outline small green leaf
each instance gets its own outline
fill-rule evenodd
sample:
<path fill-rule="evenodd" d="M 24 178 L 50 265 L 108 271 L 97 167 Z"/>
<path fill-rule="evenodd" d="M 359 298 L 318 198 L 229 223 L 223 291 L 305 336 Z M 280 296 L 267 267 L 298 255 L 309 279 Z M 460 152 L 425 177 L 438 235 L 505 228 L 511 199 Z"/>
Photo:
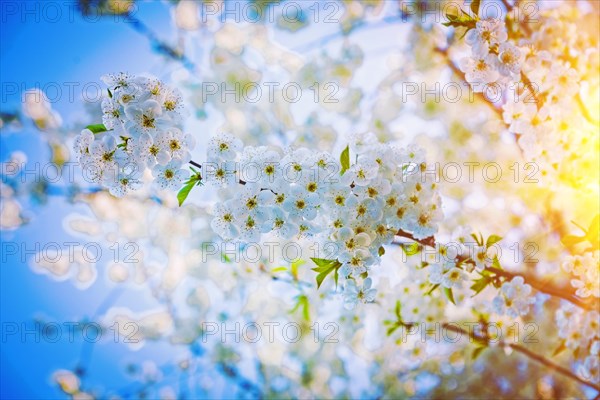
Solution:
<path fill-rule="evenodd" d="M 299 266 L 303 265 L 306 262 L 302 259 L 296 259 L 291 263 L 290 268 L 291 273 L 295 280 L 298 280 L 298 270 Z"/>
<path fill-rule="evenodd" d="M 479 279 L 475 280 L 473 284 L 470 288 L 476 293 L 472 296 L 476 295 L 485 289 L 492 281 L 492 279 L 488 276 L 483 276 Z"/>
<path fill-rule="evenodd" d="M 561 238 L 561 242 L 567 247 L 572 247 L 586 240 L 585 236 L 567 235 Z"/>
<path fill-rule="evenodd" d="M 348 170 L 350 167 L 350 159 L 349 146 L 346 146 L 346 147 L 341 154 L 340 157 L 341 170 L 340 175 L 343 175 L 347 169 Z"/>
<path fill-rule="evenodd" d="M 486 348 L 487 347 L 476 347 L 473 351 L 471 356 L 472 360 L 476 360 Z"/>
<path fill-rule="evenodd" d="M 444 292 L 449 301 L 453 304 L 456 305 L 454 298 L 453 293 L 451 288 L 444 288 Z"/>
<path fill-rule="evenodd" d="M 287 271 L 287 267 L 283 266 L 279 266 L 271 269 L 271 273 L 283 272 Z"/>
<path fill-rule="evenodd" d="M 598 249 L 600 236 L 599 231 L 600 233 L 600 215 L 596 215 L 596 216 L 592 221 L 590 225 L 586 234 L 586 237 L 589 242 L 593 245 L 593 249 Z"/>
<path fill-rule="evenodd" d="M 389 336 L 397 329 L 399 328 L 399 325 L 395 325 L 391 326 L 391 327 L 387 329 L 386 335 Z"/>
<path fill-rule="evenodd" d="M 300 307 L 302 310 L 302 314 L 303 318 L 307 321 L 310 321 L 310 307 L 308 297 L 305 295 L 301 295 L 296 298 L 298 299 L 296 304 L 292 310 L 288 313 L 292 313 L 296 312 Z"/>
<path fill-rule="evenodd" d="M 460 9 L 460 15 L 450 12 L 455 10 L 455 8 L 449 7 L 446 13 L 446 17 L 449 21 L 441 24 L 448 27 L 450 26 L 455 27 L 465 27 L 471 29 L 476 27 L 476 20 L 474 19 L 467 13 L 464 10 Z"/>
<path fill-rule="evenodd" d="M 180 208 L 188 196 L 193 187 L 194 187 L 196 183 L 195 181 L 193 182 L 189 182 L 178 192 L 177 197 Z"/>
<path fill-rule="evenodd" d="M 498 269 L 502 269 L 502 267 L 500 263 L 497 255 L 495 255 L 492 262 L 492 266 Z"/>
<path fill-rule="evenodd" d="M 440 286 L 440 284 L 436 284 L 434 285 L 433 285 L 431 289 L 425 294 L 428 295 L 429 295 L 436 289 Z"/>
<path fill-rule="evenodd" d="M 459 15 L 451 12 L 455 10 L 451 7 L 448 7 L 446 11 L 446 18 L 451 22 L 456 21 L 459 19 Z M 446 26 L 448 26 L 447 24 Z"/>
<path fill-rule="evenodd" d="M 493 235 L 489 236 L 486 242 L 486 247 L 488 248 L 498 242 L 502 240 L 502 237 L 501 237 L 497 235 Z"/>
<path fill-rule="evenodd" d="M 471 11 L 476 15 L 479 15 L 480 0 L 472 0 L 470 7 Z"/>
<path fill-rule="evenodd" d="M 317 288 L 319 289 L 322 283 L 330 271 L 329 272 L 325 272 L 319 273 L 316 277 L 317 284 Z"/>
<path fill-rule="evenodd" d="M 317 266 L 317 268 L 315 268 L 311 269 L 317 272 L 322 272 L 331 268 L 336 262 L 337 264 L 337 260 L 324 259 L 320 258 L 311 258 L 311 259 Z"/>
<path fill-rule="evenodd" d="M 306 321 L 310 321 L 310 309 L 308 299 L 305 295 L 305 298 L 303 306 L 303 316 Z"/>
<path fill-rule="evenodd" d="M 177 196 L 179 202 L 179 206 L 181 206 L 188 196 L 193 187 L 198 185 L 202 185 L 202 177 L 200 173 L 191 166 L 192 171 L 194 172 L 186 182 L 184 182 L 184 186 L 179 192 Z"/>
<path fill-rule="evenodd" d="M 478 237 L 475 233 L 472 233 L 471 235 L 479 246 L 483 246 L 483 240 Z"/>
<path fill-rule="evenodd" d="M 380 257 L 384 255 L 385 253 L 385 248 L 382 246 L 380 246 L 378 250 L 378 254 Z"/>
<path fill-rule="evenodd" d="M 113 96 L 113 95 L 110 89 L 108 87 L 107 89 L 109 98 L 112 98 Z"/>
<path fill-rule="evenodd" d="M 86 129 L 88 129 L 94 134 L 96 134 L 107 131 L 107 128 L 103 125 L 105 124 L 94 124 L 86 126 Z"/>
<path fill-rule="evenodd" d="M 319 288 L 326 277 L 332 272 L 334 272 L 334 279 L 337 287 L 338 277 L 338 270 L 343 265 L 336 260 L 332 260 L 316 258 L 310 258 L 318 267 L 311 269 L 319 274 L 316 276 L 317 286 Z"/>
<path fill-rule="evenodd" d="M 401 304 L 399 300 L 397 300 L 395 308 L 395 315 L 397 316 L 398 320 L 401 320 Z"/>
<path fill-rule="evenodd" d="M 561 340 L 559 345 L 555 350 L 552 355 L 552 357 L 553 357 L 559 354 L 567 348 L 566 346 L 566 342 L 565 340 Z"/>
<path fill-rule="evenodd" d="M 415 242 L 411 242 L 413 243 L 407 243 L 399 245 L 407 256 L 411 256 L 417 254 L 419 251 L 419 244 Z"/>

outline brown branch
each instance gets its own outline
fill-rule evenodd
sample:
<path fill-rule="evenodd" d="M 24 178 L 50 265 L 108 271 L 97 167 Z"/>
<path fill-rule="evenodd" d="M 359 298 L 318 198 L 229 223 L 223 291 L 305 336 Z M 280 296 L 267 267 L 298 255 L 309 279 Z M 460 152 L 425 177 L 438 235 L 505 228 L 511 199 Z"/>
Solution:
<path fill-rule="evenodd" d="M 530 350 L 525 347 L 515 343 L 507 343 L 503 340 L 499 340 L 497 343 L 501 346 L 507 346 L 518 352 L 560 374 L 595 390 L 600 391 L 600 385 L 587 381 L 581 378 L 568 369 L 559 365 L 548 359 Z M 468 334 L 470 338 L 489 347 L 490 342 L 488 337 L 475 334 L 475 332 L 469 332 L 453 324 L 444 323 L 442 325 L 444 328 L 457 333 L 464 334 Z"/>
<path fill-rule="evenodd" d="M 532 32 L 530 27 L 527 25 L 527 21 L 523 20 L 524 21 L 519 20 L 519 27 L 523 30 L 526 35 L 527 36 L 531 36 Z M 520 4 L 521 0 L 516 0 L 515 3 L 515 8 L 516 6 L 519 10 L 518 11 L 520 12 L 520 7 L 519 2 Z M 526 19 L 528 20 L 529 18 L 527 17 Z"/>
<path fill-rule="evenodd" d="M 567 288 L 561 288 L 549 283 L 540 281 L 539 279 L 528 274 L 514 273 L 494 267 L 488 266 L 485 270 L 503 278 L 512 280 L 515 276 L 522 276 L 525 282 L 537 290 L 552 296 L 561 298 L 568 301 L 577 306 L 588 311 L 598 311 L 600 303 L 597 301 L 586 301 L 576 296 L 573 292 L 569 292 Z M 411 233 L 400 230 L 395 235 L 412 240 L 422 245 L 435 248 L 437 244 L 433 236 L 422 239 L 415 238 Z M 467 255 L 458 255 L 458 262 L 464 262 L 471 258 Z"/>
<path fill-rule="evenodd" d="M 507 0 L 502 0 L 502 2 L 506 8 L 507 10 L 507 14 L 511 12 L 513 10 L 514 6 L 515 5 L 511 5 Z"/>

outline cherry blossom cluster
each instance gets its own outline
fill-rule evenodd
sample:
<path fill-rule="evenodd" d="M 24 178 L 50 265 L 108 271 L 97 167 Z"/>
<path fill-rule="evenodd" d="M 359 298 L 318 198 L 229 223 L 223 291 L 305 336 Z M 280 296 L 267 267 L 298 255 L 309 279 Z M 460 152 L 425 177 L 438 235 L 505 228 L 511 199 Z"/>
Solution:
<path fill-rule="evenodd" d="M 468 31 L 464 39 L 471 47 L 472 52 L 471 56 L 463 58 L 460 63 L 460 67 L 475 92 L 482 92 L 496 82 L 507 83 L 519 75 L 523 57 L 520 49 L 507 41 L 508 36 L 505 24 L 502 20 L 494 18 L 477 20 L 476 27 Z"/>
<path fill-rule="evenodd" d="M 503 283 L 500 291 L 493 301 L 492 305 L 495 312 L 500 315 L 507 315 L 512 318 L 516 318 L 520 316 L 525 315 L 529 312 L 530 306 L 536 302 L 535 298 L 532 295 L 532 290 L 531 285 L 525 283 L 524 278 L 520 276 L 515 276 L 509 283 L 508 281 Z"/>
<path fill-rule="evenodd" d="M 435 183 L 428 182 L 419 172 L 427 168 L 424 150 L 415 147 L 399 148 L 378 142 L 373 134 L 361 135 L 353 139 L 338 161 L 331 153 L 299 148 L 284 151 L 278 148 L 244 146 L 240 140 L 229 134 L 222 134 L 211 139 L 208 150 L 208 161 L 204 166 L 204 181 L 224 188 L 222 201 L 216 205 L 214 218 L 211 224 L 215 232 L 225 240 L 240 240 L 246 242 L 259 242 L 263 234 L 274 234 L 284 239 L 310 237 L 316 240 L 335 243 L 337 251 L 327 259 L 337 260 L 341 265 L 340 272 L 343 277 L 359 278 L 367 275 L 370 267 L 378 263 L 383 250 L 382 246 L 390 244 L 398 231 L 409 232 L 416 238 L 429 237 L 437 231 L 437 224 L 443 217 L 440 199 Z M 351 292 L 364 299 L 372 299 L 371 282 L 367 280 L 362 287 L 353 286 Z M 350 297 L 346 303 L 352 303 L 355 299 Z"/>
<path fill-rule="evenodd" d="M 589 251 L 581 255 L 567 255 L 561 266 L 565 272 L 572 274 L 571 285 L 576 289 L 576 295 L 580 297 L 585 298 L 592 296 L 598 298 L 600 297 L 600 251 Z"/>
<path fill-rule="evenodd" d="M 510 132 L 515 135 L 525 156 L 539 165 L 543 176 L 549 179 L 556 177 L 569 180 L 569 184 L 580 185 L 589 182 L 589 157 L 581 157 L 590 147 L 598 148 L 597 126 L 598 121 L 593 112 L 599 84 L 597 71 L 600 60 L 594 38 L 585 32 L 577 32 L 577 13 L 570 12 L 568 19 L 557 9 L 543 13 L 543 24 L 526 39 L 519 33 L 532 27 L 526 26 L 521 29 L 507 31 L 507 24 L 504 20 L 493 18 L 477 20 L 474 28 L 469 29 L 464 39 L 471 48 L 471 55 L 460 60 L 460 69 L 475 92 L 483 92 L 489 101 L 502 103 L 502 116 Z"/>
<path fill-rule="evenodd" d="M 583 378 L 592 382 L 600 382 L 600 333 L 600 314 L 596 311 L 592 311 L 586 312 L 570 303 L 561 301 L 561 305 L 556 314 L 555 320 L 558 328 L 558 336 L 562 341 L 561 348 L 572 352 L 576 360 L 576 368 L 579 375 Z"/>
<path fill-rule="evenodd" d="M 182 125 L 184 114 L 182 99 L 178 91 L 165 85 L 162 81 L 152 77 L 136 77 L 124 73 L 104 75 L 102 79 L 108 87 L 107 96 L 102 100 L 103 124 L 87 126 L 75 140 L 74 149 L 87 179 L 109 189 L 110 193 L 119 197 L 142 186 L 142 176 L 147 169 L 151 170 L 155 185 L 161 189 L 178 190 L 190 173 L 182 167 L 191 160 L 190 150 L 196 145 L 192 136 L 183 132 Z"/>

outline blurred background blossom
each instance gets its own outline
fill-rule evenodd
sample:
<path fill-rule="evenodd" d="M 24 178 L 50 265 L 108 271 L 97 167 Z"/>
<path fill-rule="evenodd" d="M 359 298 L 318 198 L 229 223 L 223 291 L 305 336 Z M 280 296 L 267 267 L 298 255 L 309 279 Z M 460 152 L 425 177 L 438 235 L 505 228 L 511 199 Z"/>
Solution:
<path fill-rule="evenodd" d="M 2 318 L 2 399 L 186 398 L 597 398 L 600 375 L 598 219 L 599 122 L 598 1 L 329 1 L 325 2 L 80 0 L 76 2 L 2 2 L 2 106 L 0 112 L 0 232 L 2 236 L 1 304 Z M 218 254 L 206 258 L 206 243 L 222 243 L 211 227 L 217 200 L 232 194 L 207 185 L 194 188 L 181 208 L 175 192 L 153 187 L 150 169 L 140 176 L 140 189 L 118 199 L 83 174 L 72 148 L 83 127 L 103 122 L 102 102 L 108 95 L 100 77 L 110 72 L 154 76 L 179 91 L 188 113 L 180 128 L 196 139 L 191 158 L 203 162 L 213 136 L 227 131 L 248 145 L 328 151 L 337 157 L 348 145 L 354 154 L 365 136 L 403 148 L 416 144 L 425 150 L 428 166 L 437 168 L 444 217 L 434 238 L 437 244 L 477 245 L 481 259 L 452 268 L 437 260 L 443 246 L 427 253 L 428 239 L 401 237 L 382 248 L 381 264 L 370 270 L 368 280 L 346 292 L 329 277 L 317 290 L 313 260 L 262 256 L 258 261 Z M 436 339 L 450 321 L 463 328 L 461 340 Z M 469 91 L 481 79 L 497 84 L 498 93 Z M 492 180 L 482 166 L 498 164 L 503 176 Z M 485 328 L 493 321 L 504 339 L 495 342 Z M 290 83 L 303 94 L 298 101 L 290 101 Z M 487 25 L 495 10 L 503 16 L 492 29 Z M 462 174 L 455 178 L 449 165 L 460 165 Z M 304 254 L 311 251 L 309 242 L 299 241 Z M 421 322 L 434 332 L 423 337 Z M 255 342 L 256 325 L 263 330 Z"/>

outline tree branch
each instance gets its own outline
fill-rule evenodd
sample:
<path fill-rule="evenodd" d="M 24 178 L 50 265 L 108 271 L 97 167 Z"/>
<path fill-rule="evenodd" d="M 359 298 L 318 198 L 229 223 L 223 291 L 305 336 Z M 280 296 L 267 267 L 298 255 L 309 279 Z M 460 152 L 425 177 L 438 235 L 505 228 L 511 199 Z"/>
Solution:
<path fill-rule="evenodd" d="M 514 273 L 494 267 L 488 266 L 485 270 L 507 279 L 511 279 L 517 276 L 522 276 L 526 283 L 530 285 L 537 290 L 546 294 L 564 299 L 579 307 L 588 311 L 599 311 L 599 301 L 585 301 L 575 295 L 572 291 L 568 292 L 569 288 L 560 288 L 546 282 L 542 282 L 537 278 L 527 274 Z M 410 233 L 400 230 L 395 236 L 403 237 L 414 241 L 422 245 L 435 248 L 437 244 L 433 236 L 422 239 L 417 239 Z M 458 255 L 458 261 L 466 261 L 471 258 L 467 255 Z"/>
<path fill-rule="evenodd" d="M 600 385 L 587 381 L 581 378 L 568 369 L 559 365 L 548 359 L 530 350 L 525 347 L 515 343 L 507 343 L 503 340 L 496 342 L 501 346 L 507 346 L 533 360 L 564 376 L 576 381 L 581 384 L 596 390 L 600 392 Z M 453 324 L 444 323 L 442 325 L 444 328 L 457 333 L 464 334 L 468 334 L 470 338 L 484 344 L 488 347 L 490 343 L 488 337 L 475 334 L 475 332 L 469 332 Z"/>

